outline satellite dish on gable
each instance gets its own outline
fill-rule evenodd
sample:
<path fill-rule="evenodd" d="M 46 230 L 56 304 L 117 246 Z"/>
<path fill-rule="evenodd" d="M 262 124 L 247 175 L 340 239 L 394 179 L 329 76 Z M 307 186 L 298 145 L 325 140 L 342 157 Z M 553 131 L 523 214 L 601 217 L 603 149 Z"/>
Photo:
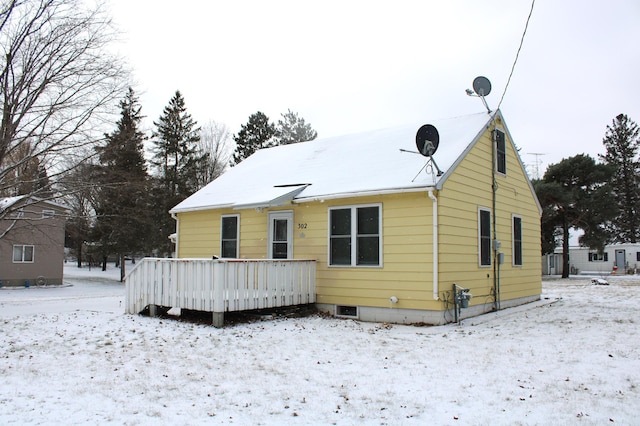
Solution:
<path fill-rule="evenodd" d="M 483 76 L 479 76 L 474 79 L 473 84 L 473 88 L 476 94 L 482 97 L 490 95 L 491 89 L 491 83 L 487 78 Z"/>
<path fill-rule="evenodd" d="M 485 107 L 490 114 L 491 110 L 489 107 L 485 99 L 485 96 L 489 95 L 491 91 L 491 83 L 486 77 L 480 76 L 474 79 L 473 84 L 473 91 L 466 89 L 467 95 L 472 96 L 480 97 Z"/>
<path fill-rule="evenodd" d="M 439 134 L 436 128 L 433 125 L 427 124 L 420 127 L 416 135 L 416 145 L 419 152 L 424 156 L 431 157 L 436 151 L 439 145 Z"/>

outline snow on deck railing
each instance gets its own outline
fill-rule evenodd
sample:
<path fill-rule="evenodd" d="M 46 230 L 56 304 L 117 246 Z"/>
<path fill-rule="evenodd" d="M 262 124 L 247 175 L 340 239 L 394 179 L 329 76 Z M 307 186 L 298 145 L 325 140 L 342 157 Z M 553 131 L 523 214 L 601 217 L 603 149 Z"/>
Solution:
<path fill-rule="evenodd" d="M 126 312 L 132 314 L 142 312 L 146 306 L 152 305 L 219 313 L 315 303 L 315 260 L 197 259 L 143 258 L 126 277 Z"/>

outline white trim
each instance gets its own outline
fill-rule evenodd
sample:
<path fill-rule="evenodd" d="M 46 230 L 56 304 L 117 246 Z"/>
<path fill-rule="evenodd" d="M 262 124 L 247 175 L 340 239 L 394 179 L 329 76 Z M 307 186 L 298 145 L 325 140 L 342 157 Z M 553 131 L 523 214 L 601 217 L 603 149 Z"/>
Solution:
<path fill-rule="evenodd" d="M 220 243 L 219 247 L 220 251 L 220 258 L 227 258 L 223 256 L 223 228 L 224 230 L 223 223 L 224 219 L 233 217 L 236 218 L 236 252 L 234 258 L 239 258 L 240 248 L 240 214 L 226 214 L 220 216 Z"/>
<path fill-rule="evenodd" d="M 169 239 L 174 243 L 175 249 L 175 257 L 179 259 L 179 235 L 180 221 L 178 215 L 175 213 L 170 213 L 171 217 L 176 221 L 176 229 L 175 233 L 168 236 Z M 175 240 L 176 241 L 173 241 L 172 236 L 173 235 Z"/>
<path fill-rule="evenodd" d="M 479 206 L 477 215 L 478 243 L 478 263 L 479 267 L 484 268 L 488 268 L 493 265 L 492 252 L 492 245 L 493 243 L 491 237 L 491 209 L 489 208 Z M 490 241 L 489 250 L 489 264 L 482 264 L 482 246 L 481 223 L 481 211 L 485 211 L 489 213 L 489 243 Z"/>
<path fill-rule="evenodd" d="M 349 192 L 337 194 L 329 194 L 321 196 L 302 197 L 292 200 L 293 203 L 298 204 L 310 202 L 323 202 L 329 200 L 333 200 L 349 198 L 365 197 L 382 195 L 397 194 L 421 192 L 427 191 L 436 189 L 434 186 L 418 186 L 420 187 L 395 188 L 382 190 L 355 192 Z"/>
<path fill-rule="evenodd" d="M 214 210 L 226 208 L 233 208 L 235 204 L 233 203 L 228 203 L 224 204 L 214 205 L 216 204 L 206 205 L 189 208 L 185 208 L 177 209 L 174 208 L 169 211 L 170 214 L 177 214 L 181 213 L 208 210 Z"/>
<path fill-rule="evenodd" d="M 268 258 L 273 260 L 273 245 L 274 241 L 273 228 L 273 221 L 277 219 L 287 219 L 287 255 L 286 259 L 293 259 L 293 228 L 294 212 L 291 210 L 285 210 L 283 211 L 270 211 L 268 214 Z"/>
<path fill-rule="evenodd" d="M 383 227 L 383 218 L 382 203 L 370 203 L 368 204 L 359 204 L 339 206 L 333 206 L 328 208 L 327 221 L 327 266 L 331 268 L 383 268 L 383 237 L 382 233 Z M 357 209 L 377 207 L 378 211 L 378 264 L 374 265 L 357 265 Z M 331 264 L 331 210 L 346 210 L 349 209 L 351 214 L 351 228 L 350 232 L 351 244 L 351 263 L 348 265 L 335 265 Z"/>
<path fill-rule="evenodd" d="M 12 263 L 34 263 L 35 261 L 35 245 L 29 244 L 14 244 L 12 247 L 11 258 L 12 256 Z M 22 247 L 22 260 L 16 261 L 14 256 L 14 252 L 16 247 Z M 32 248 L 31 253 L 31 260 L 29 261 L 25 261 L 24 258 L 25 251 L 25 247 L 30 247 Z"/>

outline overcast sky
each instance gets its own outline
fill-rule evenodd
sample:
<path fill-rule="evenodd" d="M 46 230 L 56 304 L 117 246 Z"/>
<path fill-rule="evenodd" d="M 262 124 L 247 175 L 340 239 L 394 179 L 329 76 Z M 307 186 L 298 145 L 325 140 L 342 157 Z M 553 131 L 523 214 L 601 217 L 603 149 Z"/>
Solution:
<path fill-rule="evenodd" d="M 149 131 L 177 89 L 184 95 L 188 111 L 200 125 L 212 120 L 226 124 L 236 134 L 251 114 L 262 110 L 275 123 L 287 109 L 297 112 L 323 137 L 419 122 L 426 124 L 433 120 L 484 111 L 481 100 L 464 94 L 478 75 L 489 77 L 493 88 L 486 102 L 495 109 L 504 91 L 531 6 L 530 0 L 386 1 L 284 1 L 112 0 L 112 17 L 123 33 L 120 51 L 132 67 Z M 601 140 L 616 114 L 624 113 L 640 123 L 640 38 L 640 3 L 636 0 L 538 0 L 535 4 L 520 56 L 501 107 L 511 133 L 534 178 L 537 157 L 540 176 L 549 164 L 582 152 L 594 156 L 605 151 Z"/>

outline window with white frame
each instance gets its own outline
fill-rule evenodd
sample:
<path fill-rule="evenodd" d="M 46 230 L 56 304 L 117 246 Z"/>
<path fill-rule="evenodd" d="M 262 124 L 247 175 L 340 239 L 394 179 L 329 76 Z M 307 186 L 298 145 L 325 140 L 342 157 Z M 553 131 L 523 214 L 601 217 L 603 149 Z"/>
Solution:
<path fill-rule="evenodd" d="M 512 218 L 512 264 L 515 266 L 522 266 L 523 262 L 522 255 L 522 218 L 514 215 Z"/>
<path fill-rule="evenodd" d="M 329 264 L 333 266 L 381 266 L 381 205 L 365 205 L 365 206 L 339 207 L 329 209 Z"/>
<path fill-rule="evenodd" d="M 506 174 L 506 142 L 505 133 L 497 129 L 495 131 L 496 155 L 496 171 L 502 174 Z"/>
<path fill-rule="evenodd" d="M 53 218 L 55 215 L 55 211 L 53 210 L 42 210 L 42 218 Z"/>
<path fill-rule="evenodd" d="M 221 258 L 238 258 L 239 254 L 238 252 L 239 246 L 239 215 L 221 216 Z"/>
<path fill-rule="evenodd" d="M 34 263 L 34 245 L 13 245 L 13 263 Z"/>
<path fill-rule="evenodd" d="M 479 249 L 479 262 L 480 266 L 491 266 L 491 215 L 490 210 L 481 207 L 478 212 L 478 227 L 479 243 L 478 241 Z"/>
<path fill-rule="evenodd" d="M 606 252 L 602 253 L 594 252 L 589 252 L 588 257 L 588 261 L 591 262 L 607 262 L 608 260 L 608 255 Z"/>

